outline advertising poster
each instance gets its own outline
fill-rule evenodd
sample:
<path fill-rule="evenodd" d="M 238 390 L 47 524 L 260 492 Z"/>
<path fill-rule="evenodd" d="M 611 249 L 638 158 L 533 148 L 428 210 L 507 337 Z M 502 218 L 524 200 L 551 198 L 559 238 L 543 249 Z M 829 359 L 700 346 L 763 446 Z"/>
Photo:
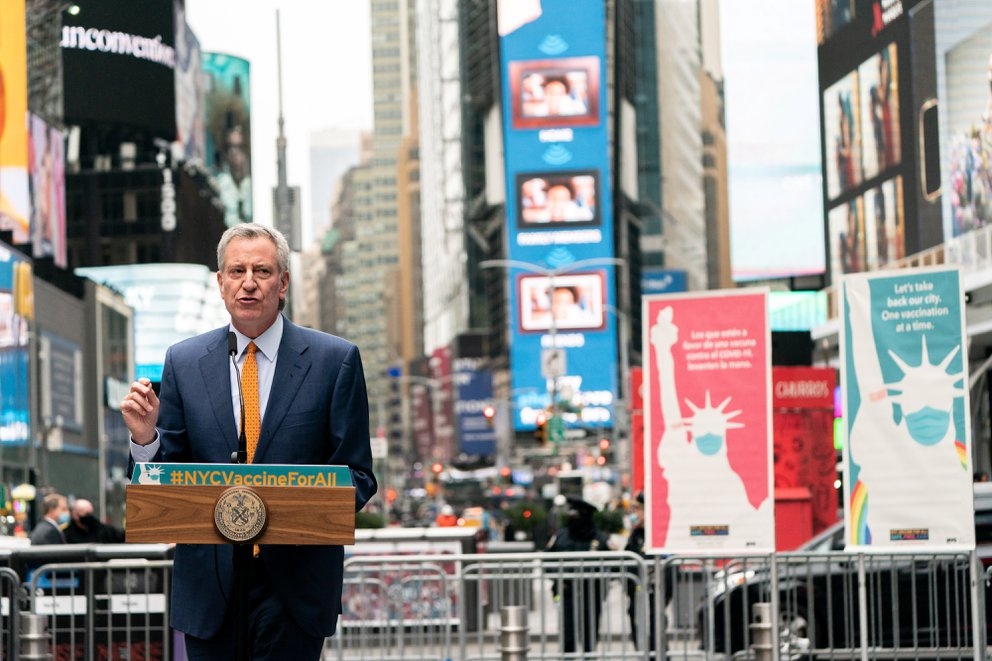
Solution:
<path fill-rule="evenodd" d="M 772 456 L 770 337 L 766 288 L 752 288 L 643 298 L 644 367 L 645 452 L 647 547 L 667 553 L 718 553 L 775 550 Z"/>
<path fill-rule="evenodd" d="M 845 493 L 844 507 L 847 547 L 861 550 L 924 547 L 941 550 L 974 548 L 974 533 L 969 405 L 964 306 L 959 272 L 954 269 L 903 269 L 894 274 L 856 274 L 842 280 L 842 329 L 840 343 L 847 442 L 844 449 Z"/>
<path fill-rule="evenodd" d="M 29 320 L 33 318 L 34 311 L 31 264 L 26 257 L 0 244 L 0 441 L 4 444 L 25 444 L 30 438 L 29 346 Z"/>
<path fill-rule="evenodd" d="M 454 361 L 454 378 L 456 390 L 456 398 L 454 406 L 460 444 L 460 454 L 485 456 L 496 454 L 496 438 L 492 423 L 486 419 L 482 410 L 493 401 L 492 372 L 483 368 L 481 359 L 467 358 L 459 358 Z"/>
<path fill-rule="evenodd" d="M 12 231 L 15 245 L 30 242 L 29 230 L 30 210 L 28 175 L 27 98 L 25 11 L 25 0 L 0 0 L 0 98 L 0 230 Z"/>
<path fill-rule="evenodd" d="M 617 363 L 616 270 L 620 265 L 613 246 L 612 191 L 606 73 L 607 22 L 603 3 L 544 0 L 538 3 L 501 0 L 498 4 L 507 212 L 504 270 L 507 278 L 513 428 L 518 431 L 534 431 L 538 417 L 548 415 L 554 397 L 561 417 L 555 427 L 579 436 L 611 428 L 619 381 Z M 566 357 L 567 372 L 553 376 L 542 374 L 540 356 L 549 349 L 560 349 Z"/>
<path fill-rule="evenodd" d="M 205 89 L 205 149 L 207 166 L 216 181 L 225 210 L 225 223 L 228 227 L 253 220 L 253 204 L 251 174 L 250 67 L 248 60 L 227 54 L 206 52 L 202 54 Z"/>
<path fill-rule="evenodd" d="M 30 115 L 29 123 L 30 131 L 29 156 L 32 209 L 31 232 L 34 257 L 52 257 L 56 266 L 67 268 L 66 233 L 65 169 L 65 152 L 62 132 L 46 124 L 40 117 Z"/>
<path fill-rule="evenodd" d="M 184 0 L 174 0 L 175 45 L 176 63 L 175 70 L 176 130 L 176 140 L 181 146 L 183 160 L 190 161 L 205 162 L 205 74 L 202 69 L 202 50 L 198 39 L 186 21 L 185 14 Z"/>
<path fill-rule="evenodd" d="M 949 189 L 945 195 L 945 226 L 945 237 L 956 236 L 992 224 L 992 148 L 992 8 L 988 3 L 976 3 L 966 8 L 957 7 L 959 15 L 938 6 L 939 26 L 938 32 L 939 48 L 945 55 L 938 63 L 938 71 L 942 71 L 945 91 L 940 100 L 940 113 L 945 125 L 943 134 L 944 170 L 948 176 Z"/>

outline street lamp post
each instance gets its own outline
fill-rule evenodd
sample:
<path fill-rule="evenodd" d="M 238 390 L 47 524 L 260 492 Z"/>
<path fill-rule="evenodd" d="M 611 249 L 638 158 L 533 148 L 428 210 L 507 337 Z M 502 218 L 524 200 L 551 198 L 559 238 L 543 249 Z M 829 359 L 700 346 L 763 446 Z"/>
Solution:
<path fill-rule="evenodd" d="M 498 268 L 517 269 L 546 277 L 551 296 L 553 296 L 555 284 L 555 277 L 575 272 L 587 267 L 604 266 L 613 266 L 626 267 L 626 260 L 614 257 L 603 257 L 576 261 L 556 267 L 543 267 L 534 263 L 511 259 L 499 259 L 485 260 L 479 263 L 479 269 Z M 555 422 L 550 424 L 552 430 L 556 428 L 558 415 L 558 376 L 557 372 L 550 376 L 551 386 L 551 420 Z M 553 308 L 550 310 L 549 333 L 552 350 L 557 352 L 557 323 Z"/>

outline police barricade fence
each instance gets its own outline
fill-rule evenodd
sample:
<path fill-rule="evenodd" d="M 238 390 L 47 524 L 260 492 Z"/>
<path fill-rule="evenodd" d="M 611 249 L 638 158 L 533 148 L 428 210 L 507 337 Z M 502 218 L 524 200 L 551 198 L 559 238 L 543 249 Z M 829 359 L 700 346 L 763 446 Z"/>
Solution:
<path fill-rule="evenodd" d="M 2 558 L 7 567 L 0 568 L 0 590 L 5 608 L 0 659 L 15 661 L 42 659 L 85 661 L 117 660 L 172 661 L 178 658 L 175 653 L 174 635 L 168 624 L 168 599 L 172 567 L 172 547 L 168 545 L 115 544 L 111 545 L 58 545 L 17 548 Z"/>
<path fill-rule="evenodd" d="M 990 591 L 975 553 L 906 553 L 791 552 L 728 558 L 673 556 L 643 558 L 633 553 L 607 550 L 578 553 L 433 553 L 349 556 L 345 565 L 345 598 L 337 632 L 325 645 L 324 660 L 401 659 L 500 659 L 509 648 L 506 614 L 511 610 L 517 633 L 526 628 L 526 642 L 513 658 L 684 659 L 986 659 Z M 44 617 L 47 652 L 55 659 L 182 659 L 181 644 L 168 627 L 168 600 L 172 555 L 136 545 L 114 545 L 113 550 L 83 549 L 82 561 L 66 562 L 68 550 L 47 553 L 40 546 L 10 558 L 10 568 L 0 567 L 0 659 L 28 661 L 21 651 L 22 619 Z"/>
<path fill-rule="evenodd" d="M 536 553 L 354 556 L 346 560 L 346 601 L 337 634 L 328 641 L 325 658 L 352 661 L 367 659 L 500 659 L 504 640 L 502 612 L 524 609 L 528 641 L 525 658 L 724 659 L 991 659 L 986 643 L 990 593 L 975 553 L 855 553 L 840 551 L 773 553 L 731 558 L 672 556 L 643 558 L 627 552 L 598 551 L 582 553 Z"/>

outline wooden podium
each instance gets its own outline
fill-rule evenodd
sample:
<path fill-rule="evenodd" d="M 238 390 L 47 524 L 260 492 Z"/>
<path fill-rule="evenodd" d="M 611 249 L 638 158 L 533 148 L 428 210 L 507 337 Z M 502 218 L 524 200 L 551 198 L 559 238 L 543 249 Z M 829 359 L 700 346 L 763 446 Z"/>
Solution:
<path fill-rule="evenodd" d="M 139 464 L 135 466 L 134 476 L 126 488 L 126 541 L 141 543 L 338 545 L 354 545 L 355 492 L 347 467 L 262 464 Z M 225 537 L 218 526 L 216 512 L 219 502 L 233 489 L 248 489 L 264 503 L 265 524 L 258 536 L 242 540 Z"/>

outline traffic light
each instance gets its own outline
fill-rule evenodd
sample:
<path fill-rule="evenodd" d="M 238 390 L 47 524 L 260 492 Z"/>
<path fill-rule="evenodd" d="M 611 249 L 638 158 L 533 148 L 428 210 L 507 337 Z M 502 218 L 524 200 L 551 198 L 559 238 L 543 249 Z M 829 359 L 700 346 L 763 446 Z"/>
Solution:
<path fill-rule="evenodd" d="M 538 445 L 544 445 L 547 441 L 548 433 L 546 416 L 542 413 L 537 416 L 535 423 L 534 438 Z"/>
<path fill-rule="evenodd" d="M 599 455 L 596 460 L 597 465 L 603 466 L 610 462 L 612 458 L 611 451 L 611 444 L 609 438 L 601 438 L 599 442 Z"/>
<path fill-rule="evenodd" d="M 495 412 L 495 408 L 491 405 L 486 405 L 483 409 L 483 415 L 486 421 L 488 427 L 492 427 L 494 423 Z"/>

